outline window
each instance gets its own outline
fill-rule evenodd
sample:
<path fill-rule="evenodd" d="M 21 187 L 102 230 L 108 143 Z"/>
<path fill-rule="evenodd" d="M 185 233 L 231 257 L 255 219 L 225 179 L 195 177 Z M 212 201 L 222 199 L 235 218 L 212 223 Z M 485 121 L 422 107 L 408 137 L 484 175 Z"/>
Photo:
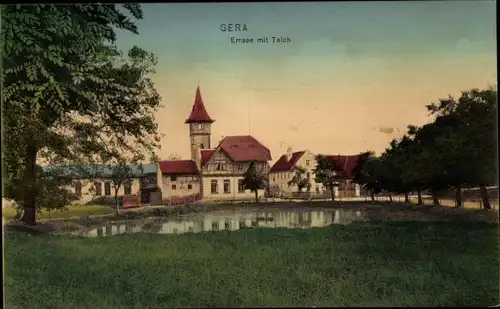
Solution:
<path fill-rule="evenodd" d="M 172 190 L 176 190 L 176 185 L 172 185 Z"/>
<path fill-rule="evenodd" d="M 188 184 L 188 189 L 191 190 L 192 189 L 192 185 L 190 184 Z"/>
<path fill-rule="evenodd" d="M 124 195 L 131 195 L 131 193 L 132 185 L 131 180 L 127 180 L 124 184 Z"/>
<path fill-rule="evenodd" d="M 310 161 L 308 160 L 306 160 L 306 166 L 310 166 Z"/>
<path fill-rule="evenodd" d="M 221 164 L 217 164 L 216 169 L 217 170 L 221 170 Z"/>
<path fill-rule="evenodd" d="M 95 191 L 95 195 L 98 196 L 102 195 L 102 184 L 99 182 L 95 182 L 94 185 Z"/>
<path fill-rule="evenodd" d="M 82 194 L 82 185 L 80 181 L 76 181 L 74 184 L 75 188 L 75 191 L 76 195 L 80 197 Z"/>
<path fill-rule="evenodd" d="M 205 148 L 203 142 L 200 146 L 201 149 L 204 149 Z"/>
<path fill-rule="evenodd" d="M 318 185 L 316 185 L 316 193 L 319 193 L 320 191 L 320 189 Z"/>
<path fill-rule="evenodd" d="M 238 164 L 238 170 L 243 170 L 243 164 Z"/>
<path fill-rule="evenodd" d="M 105 188 L 104 186 L 105 194 L 106 196 L 110 196 L 111 194 L 111 182 L 105 182 Z"/>
<path fill-rule="evenodd" d="M 243 179 L 239 179 L 238 182 L 238 191 L 239 193 L 243 193 L 245 190 L 245 188 L 243 184 Z"/>
<path fill-rule="evenodd" d="M 218 192 L 218 187 L 217 180 L 212 180 L 211 183 L 211 193 L 213 194 L 217 194 Z"/>
<path fill-rule="evenodd" d="M 225 222 L 225 229 L 229 229 L 230 227 L 230 222 L 226 221 Z"/>
<path fill-rule="evenodd" d="M 230 180 L 224 180 L 223 185 L 224 183 L 224 193 L 230 193 Z"/>
<path fill-rule="evenodd" d="M 177 176 L 175 175 L 171 175 L 173 176 L 170 176 L 171 181 L 177 181 Z"/>
<path fill-rule="evenodd" d="M 199 123 L 198 126 L 198 128 L 199 130 L 203 130 L 203 123 Z"/>
<path fill-rule="evenodd" d="M 275 181 L 275 175 L 273 175 L 272 178 L 273 181 Z"/>
<path fill-rule="evenodd" d="M 219 223 L 217 220 L 216 222 L 212 222 L 212 229 L 214 230 L 218 230 L 219 228 Z"/>

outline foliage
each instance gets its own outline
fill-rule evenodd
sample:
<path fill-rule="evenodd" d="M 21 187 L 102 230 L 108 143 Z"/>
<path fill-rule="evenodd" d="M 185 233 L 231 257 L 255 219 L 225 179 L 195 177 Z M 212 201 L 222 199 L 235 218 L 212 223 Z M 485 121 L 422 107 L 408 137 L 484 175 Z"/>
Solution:
<path fill-rule="evenodd" d="M 258 190 L 262 189 L 266 189 L 268 185 L 268 180 L 266 175 L 257 170 L 256 162 L 252 162 L 249 167 L 247 171 L 244 173 L 243 177 L 242 186 L 247 189 L 255 193 L 256 202 L 258 202 Z"/>
<path fill-rule="evenodd" d="M 2 80 L 2 105 L 4 118 L 3 137 L 4 145 L 5 175 L 10 186 L 18 189 L 8 191 L 9 196 L 25 206 L 25 222 L 34 224 L 37 188 L 35 165 L 40 158 L 51 164 L 108 162 L 113 159 L 119 160 L 127 156 L 140 156 L 158 147 L 159 137 L 153 115 L 160 105 L 160 98 L 150 78 L 157 57 L 138 47 L 133 47 L 125 58 L 115 45 L 115 28 L 137 33 L 135 21 L 142 18 L 142 11 L 139 4 L 106 4 L 38 5 L 12 5 L 2 6 L 2 51 L 3 55 Z"/>
<path fill-rule="evenodd" d="M 331 159 L 326 156 L 322 155 L 315 155 L 316 166 L 314 170 L 315 178 L 316 183 L 322 183 L 324 187 L 330 190 L 332 201 L 336 200 L 335 199 L 335 188 L 339 185 L 342 178 L 340 174 L 343 170 L 341 166 L 335 160 Z"/>
<path fill-rule="evenodd" d="M 299 193 L 305 188 L 307 192 L 310 192 L 311 186 L 310 180 L 310 176 L 306 175 L 306 171 L 303 167 L 298 166 L 296 167 L 295 168 L 295 173 L 292 178 L 288 183 L 288 186 L 296 185 Z"/>

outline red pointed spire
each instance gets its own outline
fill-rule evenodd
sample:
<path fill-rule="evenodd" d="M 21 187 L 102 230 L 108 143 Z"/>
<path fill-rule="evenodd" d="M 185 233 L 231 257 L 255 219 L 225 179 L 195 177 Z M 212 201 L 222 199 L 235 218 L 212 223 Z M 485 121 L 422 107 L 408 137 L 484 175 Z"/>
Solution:
<path fill-rule="evenodd" d="M 216 120 L 211 119 L 211 118 L 206 110 L 202 99 L 200 89 L 198 85 L 196 92 L 195 101 L 196 102 L 194 102 L 190 116 L 186 119 L 185 123 L 202 122 L 208 123 L 212 123 Z"/>

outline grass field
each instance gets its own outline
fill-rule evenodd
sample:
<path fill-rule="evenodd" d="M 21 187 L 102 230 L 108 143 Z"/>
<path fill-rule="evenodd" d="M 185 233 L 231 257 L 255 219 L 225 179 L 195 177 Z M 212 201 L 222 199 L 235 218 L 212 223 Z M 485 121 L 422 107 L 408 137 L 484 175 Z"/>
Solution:
<path fill-rule="evenodd" d="M 53 211 L 42 210 L 41 213 L 37 214 L 37 219 L 67 219 L 75 217 L 97 215 L 110 214 L 115 213 L 114 207 L 99 205 L 87 205 L 83 206 L 77 205 L 71 205 L 62 210 L 51 210 Z M 13 208 L 4 208 L 2 211 L 2 216 L 7 219 L 11 219 L 15 217 L 17 211 Z"/>
<path fill-rule="evenodd" d="M 133 234 L 102 238 L 81 238 L 47 235 L 34 236 L 18 232 L 7 232 L 5 236 L 5 294 L 6 308 L 103 308 L 242 307 L 305 306 L 482 306 L 499 304 L 499 288 L 498 225 L 482 223 L 393 223 L 362 223 L 305 230 L 293 229 L 255 229 L 226 232 L 176 235 Z"/>

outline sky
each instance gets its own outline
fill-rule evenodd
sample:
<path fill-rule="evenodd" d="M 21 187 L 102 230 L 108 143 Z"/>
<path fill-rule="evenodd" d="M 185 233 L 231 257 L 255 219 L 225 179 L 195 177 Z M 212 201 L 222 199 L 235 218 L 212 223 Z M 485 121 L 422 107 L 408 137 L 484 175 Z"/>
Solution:
<path fill-rule="evenodd" d="M 496 9 L 494 1 L 469 1 L 334 2 L 246 3 L 173 3 L 143 4 L 144 19 L 138 22 L 139 35 L 119 32 L 118 45 L 124 49 L 137 45 L 155 54 L 159 60 L 153 80 L 162 98 L 162 107 L 156 114 L 159 130 L 164 136 L 159 156 L 165 160 L 171 153 L 190 160 L 188 125 L 183 124 L 191 110 L 198 84 L 207 110 L 215 121 L 212 126 L 212 145 L 216 146 L 222 136 L 250 134 L 271 150 L 274 162 L 290 147 L 295 151 L 307 149 L 315 153 L 352 155 L 371 149 L 380 154 L 391 140 L 402 136 L 408 124 L 421 125 L 430 120 L 425 105 L 451 95 L 458 96 L 461 90 L 497 84 L 496 53 Z M 269 43 L 231 43 L 231 37 L 248 38 L 269 37 Z M 220 31 L 221 24 L 245 24 L 248 31 L 234 32 Z M 291 38 L 289 43 L 271 43 L 273 36 Z"/>

